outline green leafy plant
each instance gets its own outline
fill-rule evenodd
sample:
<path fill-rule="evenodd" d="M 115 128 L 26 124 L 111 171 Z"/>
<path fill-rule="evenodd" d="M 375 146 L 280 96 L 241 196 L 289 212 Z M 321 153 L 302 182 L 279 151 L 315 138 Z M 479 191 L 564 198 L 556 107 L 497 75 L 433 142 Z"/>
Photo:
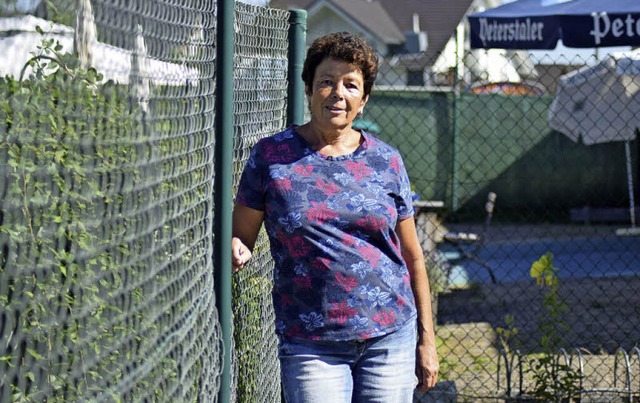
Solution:
<path fill-rule="evenodd" d="M 232 298 L 234 302 L 234 345 L 237 368 L 237 396 L 242 401 L 258 401 L 261 374 L 264 363 L 262 361 L 264 355 L 260 348 L 265 342 L 265 332 L 270 330 L 265 328 L 264 318 L 269 314 L 265 310 L 271 294 L 272 281 L 264 276 L 247 273 L 251 269 L 246 269 L 234 277 L 232 292 Z"/>
<path fill-rule="evenodd" d="M 580 373 L 565 362 L 560 362 L 557 354 L 560 348 L 566 347 L 562 334 L 568 330 L 568 325 L 564 322 L 562 317 L 567 308 L 560 294 L 560 281 L 557 275 L 559 269 L 553 265 L 553 257 L 552 253 L 546 253 L 530 266 L 530 275 L 544 292 L 539 326 L 541 334 L 539 344 L 541 349 L 539 353 L 529 354 L 523 358 L 524 374 L 530 376 L 532 380 L 531 388 L 523 391 L 521 396 L 515 400 L 526 400 L 552 402 L 570 400 L 579 386 Z M 515 317 L 508 314 L 505 318 L 506 327 L 497 327 L 496 332 L 500 343 L 504 351 L 510 354 L 511 350 L 510 346 L 515 342 L 518 330 L 515 326 Z"/>
<path fill-rule="evenodd" d="M 127 361 L 134 368 L 140 365 L 154 346 L 147 341 L 154 330 L 153 321 L 138 309 L 123 311 L 123 300 L 135 308 L 142 305 L 148 290 L 142 286 L 135 267 L 123 270 L 127 257 L 139 250 L 139 241 L 128 239 L 123 214 L 131 202 L 120 189 L 128 185 L 118 179 L 125 174 L 134 184 L 140 177 L 134 162 L 141 156 L 122 139 L 138 137 L 143 132 L 136 105 L 129 101 L 129 88 L 101 82 L 102 78 L 94 69 L 82 70 L 73 54 L 60 54 L 60 44 L 45 38 L 28 64 L 33 73 L 18 80 L 8 77 L 0 80 L 0 165 L 2 169 L 2 209 L 0 213 L 0 300 L 6 312 L 0 350 L 0 395 L 10 394 L 12 401 L 71 401 L 90 396 L 110 396 L 117 401 L 118 397 L 106 388 L 131 374 L 121 363 Z M 155 376 L 176 377 L 176 365 L 159 362 L 147 378 L 131 388 L 146 395 L 157 390 Z M 112 227 L 104 228 L 104 220 L 110 220 Z"/>

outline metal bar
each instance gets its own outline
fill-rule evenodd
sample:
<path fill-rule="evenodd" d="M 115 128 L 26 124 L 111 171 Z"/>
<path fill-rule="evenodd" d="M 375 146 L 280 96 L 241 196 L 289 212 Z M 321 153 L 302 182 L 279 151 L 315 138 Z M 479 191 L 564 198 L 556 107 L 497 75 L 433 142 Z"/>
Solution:
<path fill-rule="evenodd" d="M 231 286 L 232 186 L 233 144 L 234 127 L 233 106 L 234 97 L 233 88 L 234 32 L 234 0 L 219 0 L 217 14 L 216 72 L 215 123 L 215 171 L 214 212 L 214 262 L 216 301 L 222 336 L 222 365 L 218 403 L 229 403 L 231 398 L 231 339 L 232 335 Z"/>
<path fill-rule="evenodd" d="M 300 125 L 304 123 L 305 89 L 301 76 L 305 57 L 306 39 L 306 22 L 307 14 L 306 10 L 291 10 L 289 20 L 290 25 L 289 30 L 288 74 L 287 125 L 295 124 Z"/>
<path fill-rule="evenodd" d="M 627 168 L 627 180 L 629 192 L 630 214 L 631 227 L 634 228 L 636 227 L 635 206 L 634 194 L 633 177 L 633 173 L 631 161 L 630 143 L 628 139 L 625 142 L 626 170 Z"/>
<path fill-rule="evenodd" d="M 451 201 L 452 211 L 454 212 L 459 208 L 458 199 L 458 178 L 459 174 L 458 167 L 459 152 L 460 110 L 461 96 L 460 91 L 461 81 L 460 72 L 461 66 L 460 47 L 459 34 L 457 30 L 454 36 L 456 45 L 455 50 L 456 63 L 455 61 L 454 91 L 454 100 L 453 123 L 453 158 L 451 190 Z"/>

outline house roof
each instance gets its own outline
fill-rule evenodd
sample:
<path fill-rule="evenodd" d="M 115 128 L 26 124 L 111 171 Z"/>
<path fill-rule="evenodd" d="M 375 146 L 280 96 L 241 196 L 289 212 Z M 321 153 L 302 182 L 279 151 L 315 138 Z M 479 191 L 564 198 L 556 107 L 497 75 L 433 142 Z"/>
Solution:
<path fill-rule="evenodd" d="M 433 63 L 455 31 L 457 26 L 467 13 L 474 0 L 337 0 L 272 0 L 270 6 L 275 8 L 288 9 L 310 9 L 315 3 L 324 2 L 330 3 L 339 8 L 373 32 L 377 32 L 389 29 L 380 25 L 380 21 L 370 17 L 370 14 L 380 7 L 384 9 L 396 25 L 394 31 L 404 33 L 413 31 L 413 14 L 418 13 L 420 24 L 420 30 L 427 32 L 428 46 L 425 56 L 427 60 Z M 397 43 L 395 40 L 387 43 Z"/>
<path fill-rule="evenodd" d="M 409 32 L 413 30 L 413 14 L 418 13 L 420 24 L 420 30 L 427 32 L 428 44 L 425 57 L 431 65 L 436 59 L 439 53 L 443 51 L 447 43 L 455 31 L 457 26 L 464 17 L 472 4 L 474 0 L 379 0 L 398 25 L 399 29 L 403 32 Z"/>
<path fill-rule="evenodd" d="M 382 41 L 387 44 L 400 44 L 404 42 L 405 38 L 403 33 L 379 1 L 365 0 L 316 0 L 308 6 L 308 10 L 310 11 L 324 3 L 333 8 L 338 12 L 353 20 Z"/>

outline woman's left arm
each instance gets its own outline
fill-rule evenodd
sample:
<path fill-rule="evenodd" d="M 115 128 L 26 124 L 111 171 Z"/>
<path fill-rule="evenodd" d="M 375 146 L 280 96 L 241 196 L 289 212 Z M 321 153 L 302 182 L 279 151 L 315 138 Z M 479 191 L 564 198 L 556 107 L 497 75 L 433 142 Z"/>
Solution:
<path fill-rule="evenodd" d="M 416 371 L 418 379 L 418 389 L 423 392 L 435 386 L 439 370 L 439 365 L 437 353 L 431 303 L 430 289 L 423 252 L 417 234 L 414 219 L 411 217 L 398 222 L 396 229 L 401 245 L 401 253 L 408 267 L 412 289 L 416 303 L 418 319 L 418 337 Z"/>

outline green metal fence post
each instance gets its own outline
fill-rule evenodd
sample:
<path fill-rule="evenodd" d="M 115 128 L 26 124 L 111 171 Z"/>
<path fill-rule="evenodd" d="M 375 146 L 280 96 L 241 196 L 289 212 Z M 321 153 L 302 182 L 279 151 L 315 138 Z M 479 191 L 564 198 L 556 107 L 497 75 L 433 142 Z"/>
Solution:
<path fill-rule="evenodd" d="M 457 30 L 454 35 L 456 47 L 455 48 L 455 55 L 456 59 L 455 64 L 454 90 L 453 143 L 453 153 L 452 180 L 451 187 L 452 185 L 451 206 L 453 213 L 459 208 L 458 187 L 459 141 L 460 119 L 460 112 L 461 92 L 460 87 L 461 83 L 460 76 L 460 59 L 459 34 Z"/>
<path fill-rule="evenodd" d="M 304 113 L 305 99 L 304 84 L 301 77 L 305 55 L 306 41 L 306 20 L 307 14 L 306 10 L 291 10 L 289 20 L 290 25 L 289 30 L 289 48 L 288 57 L 289 61 L 288 70 L 288 83 L 287 124 L 297 124 L 299 125 L 304 123 Z"/>
<path fill-rule="evenodd" d="M 231 246 L 232 224 L 231 216 L 232 206 L 232 180 L 234 126 L 233 107 L 234 13 L 235 0 L 218 0 L 216 58 L 216 62 L 215 133 L 215 158 L 214 163 L 215 183 L 214 200 L 215 204 L 214 219 L 214 261 L 216 300 L 222 336 L 222 367 L 218 402 L 223 403 L 230 402 L 231 390 L 231 339 L 232 335 L 231 290 Z"/>

